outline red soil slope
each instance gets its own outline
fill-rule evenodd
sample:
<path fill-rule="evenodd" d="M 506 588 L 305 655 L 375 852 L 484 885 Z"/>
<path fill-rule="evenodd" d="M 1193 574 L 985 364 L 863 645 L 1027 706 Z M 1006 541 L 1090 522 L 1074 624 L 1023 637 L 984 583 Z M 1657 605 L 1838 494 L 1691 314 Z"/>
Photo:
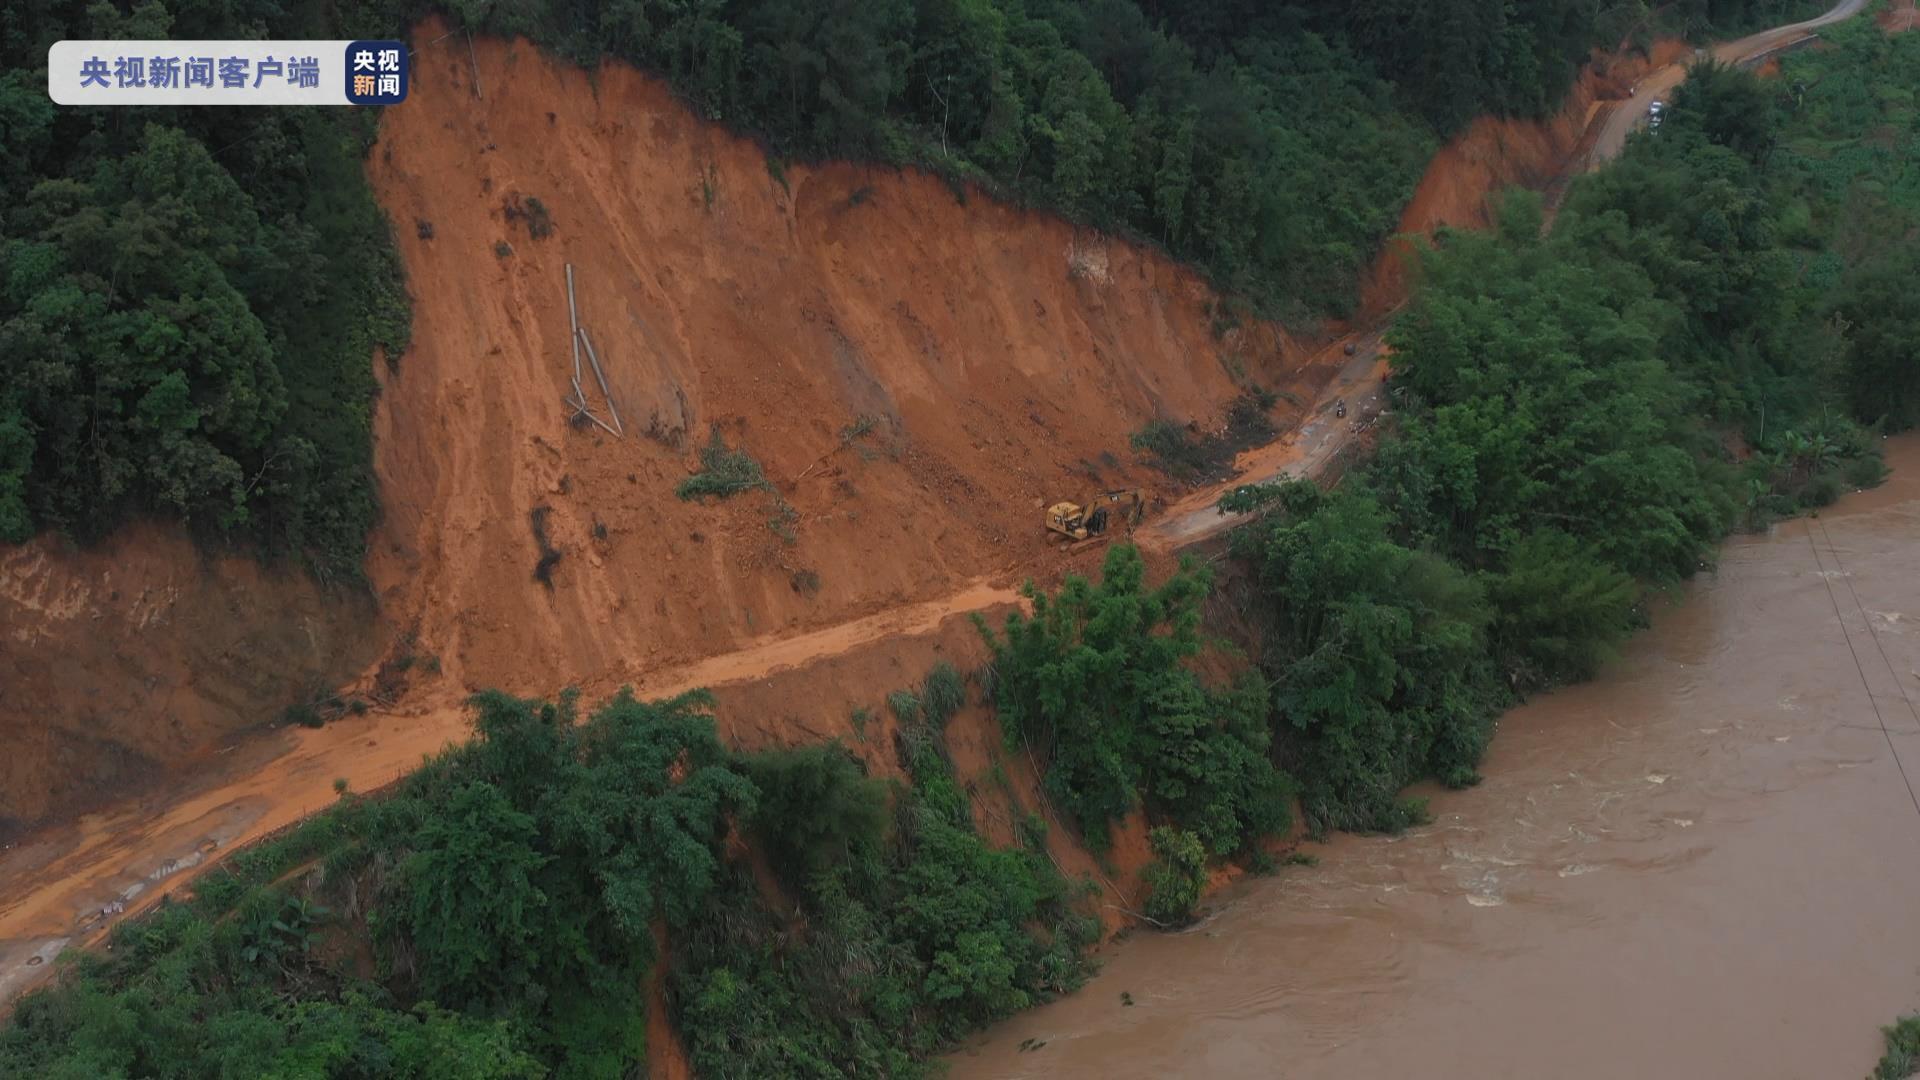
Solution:
<path fill-rule="evenodd" d="M 387 515 L 368 566 L 387 616 L 440 658 L 452 682 L 546 693 L 565 683 L 624 678 L 953 591 L 958 584 L 1047 557 L 1037 507 L 1093 488 L 1140 484 L 1163 497 L 1176 492 L 1155 473 L 1132 465 L 1127 436 L 1154 418 L 1211 422 L 1240 389 L 1223 355 L 1246 377 L 1277 388 L 1299 379 L 1298 350 L 1273 326 L 1215 339 L 1203 283 L 1165 259 L 978 196 L 963 206 L 939 179 L 849 166 L 790 167 L 776 181 L 759 147 L 692 116 L 660 83 L 619 64 L 585 72 L 525 45 L 483 40 L 477 53 L 484 98 L 474 96 L 464 40 L 420 49 L 413 98 L 387 115 L 369 175 L 397 227 L 415 301 L 415 347 L 387 382 L 377 428 L 377 460 Z M 628 437 L 568 427 L 571 364 L 564 264 L 576 266 L 580 315 L 605 366 Z M 759 460 L 775 489 L 705 506 L 673 496 L 713 425 Z M 532 513 L 541 506 L 559 560 L 549 589 L 536 582 Z M 552 215 L 552 235 L 537 240 L 513 209 L 537 200 Z M 846 446 L 842 433 L 865 416 L 873 430 Z"/>
<path fill-rule="evenodd" d="M 337 685 L 364 666 L 378 650 L 371 602 L 325 592 L 300 573 L 269 570 L 247 557 L 204 557 L 178 529 L 144 525 L 125 529 L 91 551 L 75 551 L 51 535 L 0 552 L 0 744 L 0 831 L 109 795 L 122 795 L 171 770 L 203 762 L 230 744 L 230 736 L 272 717 L 303 694 Z"/>
<path fill-rule="evenodd" d="M 1648 55 L 1594 53 L 1557 113 L 1539 122 L 1482 116 L 1435 154 L 1401 219 L 1398 231 L 1404 238 L 1429 235 L 1442 226 L 1480 228 L 1489 225 L 1496 194 L 1514 185 L 1539 190 L 1583 171 L 1597 124 L 1617 103 L 1630 100 L 1629 90 L 1646 74 L 1684 58 L 1690 50 L 1682 41 L 1664 40 L 1655 44 Z M 1408 292 L 1409 244 L 1402 238 L 1378 259 L 1362 291 L 1362 322 L 1373 322 L 1404 300 Z"/>

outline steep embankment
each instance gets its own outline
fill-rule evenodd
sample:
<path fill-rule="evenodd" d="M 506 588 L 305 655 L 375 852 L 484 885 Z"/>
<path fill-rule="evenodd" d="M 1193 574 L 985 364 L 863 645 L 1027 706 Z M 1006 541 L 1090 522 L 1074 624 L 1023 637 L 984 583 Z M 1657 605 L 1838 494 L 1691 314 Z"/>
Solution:
<path fill-rule="evenodd" d="M 463 39 L 419 50 L 415 98 L 387 116 L 369 175 L 397 226 L 416 306 L 416 347 L 387 381 L 377 434 L 379 477 L 388 512 L 368 565 L 387 617 L 440 659 L 451 682 L 531 692 L 637 674 L 733 650 L 764 634 L 800 632 L 953 591 L 961 582 L 1043 562 L 1049 551 L 1036 512 L 1043 502 L 1125 484 L 1174 493 L 1156 473 L 1132 465 L 1127 436 L 1155 418 L 1211 422 L 1247 381 L 1312 397 L 1302 351 L 1272 326 L 1214 336 L 1209 288 L 1168 260 L 978 196 L 965 203 L 939 179 L 846 165 L 788 167 L 776 178 L 759 146 L 693 117 L 659 82 L 618 64 L 586 72 L 524 44 L 478 43 L 479 97 Z M 603 362 L 628 437 L 567 424 L 571 359 L 564 265 L 576 266 L 579 313 Z M 674 497 L 713 427 L 760 462 L 774 489 L 704 506 Z M 535 581 L 534 512 L 544 509 L 547 539 L 560 554 L 548 588 Z"/>
<path fill-rule="evenodd" d="M 1665 70 L 1690 54 L 1684 42 L 1668 39 L 1656 42 L 1647 53 L 1598 53 L 1581 72 L 1558 112 L 1538 122 L 1483 116 L 1440 149 L 1429 165 L 1400 219 L 1399 238 L 1375 264 L 1361 291 L 1363 321 L 1378 321 L 1407 297 L 1411 264 L 1408 238 L 1429 235 L 1440 227 L 1481 228 L 1491 223 L 1492 195 L 1512 186 L 1555 190 L 1581 171 L 1592 158 L 1618 153 L 1618 146 L 1596 156 L 1596 142 L 1606 122 L 1621 104 L 1632 99 L 1631 89 L 1651 72 Z"/>
<path fill-rule="evenodd" d="M 194 764 L 228 746 L 228 736 L 266 720 L 303 695 L 325 691 L 360 670 L 378 651 L 373 605 L 364 598 L 323 590 L 298 570 L 265 568 L 248 556 L 204 556 L 178 528 L 143 525 L 124 530 L 96 548 L 78 552 L 49 535 L 0 554 L 0 731 L 0 832 L 109 795 L 123 796 L 160 774 Z"/>
<path fill-rule="evenodd" d="M 1154 255 L 982 197 L 964 201 L 938 178 L 848 165 L 771 167 L 760 147 L 696 118 L 659 82 L 616 63 L 588 73 L 522 44 L 446 40 L 418 52 L 418 98 L 387 117 L 369 175 L 397 227 L 416 302 L 417 346 L 386 384 L 378 431 L 378 466 L 388 511 L 369 564 L 386 616 L 442 662 L 447 684 L 546 692 L 563 683 L 608 684 L 950 593 L 970 582 L 1058 568 L 1035 513 L 1041 504 L 1097 486 L 1140 485 L 1169 501 L 1180 489 L 1132 463 L 1126 436 L 1153 418 L 1210 423 L 1248 382 L 1310 401 L 1344 360 L 1334 351 L 1315 360 L 1271 323 L 1216 335 L 1214 294 L 1188 272 Z M 1639 60 L 1595 64 L 1558 115 L 1542 123 L 1483 120 L 1439 154 L 1401 222 L 1407 233 L 1485 223 L 1489 192 L 1513 183 L 1544 185 L 1576 154 L 1594 113 L 1645 67 Z M 571 359 L 564 266 L 576 266 L 579 310 L 602 356 L 628 437 L 567 423 Z M 763 465 L 774 489 L 702 506 L 672 496 L 714 426 Z M 1405 294 L 1398 259 L 1384 259 L 1368 298 L 1381 311 Z M 535 582 L 535 512 L 559 558 L 548 589 Z M 1285 429 L 1307 414 L 1283 403 L 1275 418 Z"/>

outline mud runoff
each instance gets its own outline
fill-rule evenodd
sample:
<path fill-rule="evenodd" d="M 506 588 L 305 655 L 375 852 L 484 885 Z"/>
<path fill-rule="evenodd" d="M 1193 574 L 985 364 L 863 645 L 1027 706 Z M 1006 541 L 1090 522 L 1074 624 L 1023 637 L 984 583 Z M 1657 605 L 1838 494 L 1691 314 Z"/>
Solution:
<path fill-rule="evenodd" d="M 1139 936 L 1113 949 L 1104 971 L 1078 994 L 1002 1025 L 953 1057 L 953 1077 L 1511 1077 L 1730 1076 L 1765 1078 L 1860 1076 L 1880 1054 L 1877 1026 L 1920 1005 L 1920 818 L 1888 748 L 1891 741 L 1920 781 L 1920 437 L 1889 443 L 1894 479 L 1812 518 L 1728 543 L 1715 570 L 1691 582 L 1597 682 L 1538 699 L 1506 716 L 1475 790 L 1433 794 L 1433 824 L 1398 838 L 1345 837 L 1305 848 L 1321 860 L 1221 894 L 1219 914 L 1186 934 Z"/>

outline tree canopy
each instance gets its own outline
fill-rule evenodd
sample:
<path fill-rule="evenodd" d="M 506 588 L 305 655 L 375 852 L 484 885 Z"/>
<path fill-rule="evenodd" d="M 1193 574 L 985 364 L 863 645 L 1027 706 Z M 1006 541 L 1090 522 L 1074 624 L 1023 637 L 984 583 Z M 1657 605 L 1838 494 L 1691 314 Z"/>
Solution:
<path fill-rule="evenodd" d="M 213 6 L 147 0 L 128 9 L 79 2 L 9 7 L 0 54 L 0 133 L 8 150 L 0 166 L 0 433 L 0 540 L 19 541 L 47 527 L 90 541 L 139 513 L 178 517 L 207 538 L 249 539 L 270 551 L 295 555 L 326 576 L 355 576 L 366 532 L 378 512 L 369 459 L 374 350 L 396 359 L 409 340 L 407 312 L 387 228 L 359 169 L 375 123 L 371 113 L 320 109 L 55 109 L 44 98 L 45 47 L 58 38 L 311 37 L 314 15 L 269 5 Z"/>
<path fill-rule="evenodd" d="M 1422 776 L 1469 783 L 1496 711 L 1519 694 L 1591 675 L 1641 619 L 1641 596 L 1703 568 L 1726 530 L 1822 503 L 1881 474 L 1873 428 L 1913 415 L 1913 305 L 1892 294 L 1920 246 L 1913 216 L 1912 158 L 1853 150 L 1862 141 L 1911 142 L 1915 54 L 1866 25 L 1836 33 L 1837 49 L 1791 58 L 1781 84 L 1708 64 L 1694 70 L 1658 132 L 1635 136 L 1622 159 L 1575 185 L 1550 234 L 1537 196 L 1511 195 L 1490 234 L 1443 233 L 1423 258 L 1419 288 L 1391 331 L 1394 409 L 1369 463 L 1330 495 L 1303 484 L 1242 490 L 1224 508 L 1261 513 L 1233 539 L 1263 601 L 1276 752 L 1300 781 L 1308 819 L 1315 827 L 1397 828 L 1418 815 L 1397 793 Z M 1855 70 L 1886 76 L 1876 101 L 1861 101 Z"/>

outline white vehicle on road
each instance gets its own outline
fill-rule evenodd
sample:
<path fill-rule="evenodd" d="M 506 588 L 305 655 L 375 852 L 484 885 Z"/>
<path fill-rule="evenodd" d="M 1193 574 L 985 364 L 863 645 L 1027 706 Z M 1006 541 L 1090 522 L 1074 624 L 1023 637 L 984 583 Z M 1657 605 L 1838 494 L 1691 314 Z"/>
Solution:
<path fill-rule="evenodd" d="M 1657 131 L 1661 125 L 1665 112 L 1665 106 L 1663 102 L 1656 100 L 1651 103 L 1648 110 L 1648 127 L 1650 131 Z"/>

